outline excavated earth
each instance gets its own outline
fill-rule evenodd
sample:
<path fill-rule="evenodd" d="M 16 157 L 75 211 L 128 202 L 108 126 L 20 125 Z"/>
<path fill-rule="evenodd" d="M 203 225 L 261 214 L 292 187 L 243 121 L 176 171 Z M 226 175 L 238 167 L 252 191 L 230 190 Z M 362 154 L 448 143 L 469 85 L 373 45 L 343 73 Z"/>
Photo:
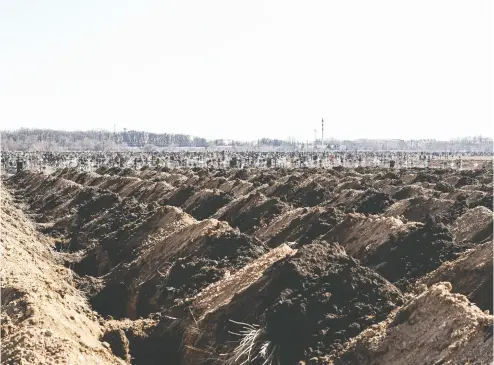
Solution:
<path fill-rule="evenodd" d="M 372 168 L 304 169 L 129 169 L 101 167 L 92 173 L 67 167 L 48 174 L 26 171 L 4 179 L 1 190 L 2 234 L 2 363 L 15 364 L 306 364 L 492 364 L 493 254 L 492 170 L 463 171 L 424 169 L 392 170 Z"/>

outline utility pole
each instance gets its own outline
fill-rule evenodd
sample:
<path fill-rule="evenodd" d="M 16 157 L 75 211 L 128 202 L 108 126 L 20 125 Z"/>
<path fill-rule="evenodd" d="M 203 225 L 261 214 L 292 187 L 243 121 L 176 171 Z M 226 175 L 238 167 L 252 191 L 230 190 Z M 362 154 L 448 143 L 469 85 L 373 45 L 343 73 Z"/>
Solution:
<path fill-rule="evenodd" d="M 324 120 L 322 117 L 322 128 L 321 141 L 321 145 L 324 149 Z"/>

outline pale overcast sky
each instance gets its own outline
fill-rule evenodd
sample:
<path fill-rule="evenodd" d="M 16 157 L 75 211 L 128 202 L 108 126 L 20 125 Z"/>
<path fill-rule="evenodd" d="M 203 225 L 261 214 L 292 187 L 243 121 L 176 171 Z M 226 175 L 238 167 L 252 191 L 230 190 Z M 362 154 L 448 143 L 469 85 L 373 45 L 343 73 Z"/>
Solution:
<path fill-rule="evenodd" d="M 284 138 L 313 139 L 315 127 L 320 130 L 321 116 L 326 120 L 325 136 L 341 138 L 445 138 L 492 133 L 493 109 L 492 0 L 322 0 L 318 1 L 198 0 L 167 1 L 147 0 L 0 0 L 0 129 L 31 127 L 71 130 L 100 128 L 112 130 L 125 128 L 159 132 L 184 133 L 211 138 L 255 139 L 262 136 Z"/>

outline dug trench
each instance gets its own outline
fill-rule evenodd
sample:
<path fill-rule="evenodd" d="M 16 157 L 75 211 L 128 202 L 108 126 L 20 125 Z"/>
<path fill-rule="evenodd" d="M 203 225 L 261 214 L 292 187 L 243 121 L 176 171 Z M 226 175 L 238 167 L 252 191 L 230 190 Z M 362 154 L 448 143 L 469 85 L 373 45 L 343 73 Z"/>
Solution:
<path fill-rule="evenodd" d="M 137 364 L 181 364 L 241 362 L 293 364 L 299 361 L 325 362 L 338 358 L 355 336 L 389 319 L 401 305 L 408 305 L 416 282 L 431 285 L 446 278 L 457 284 L 460 291 L 484 309 L 493 307 L 476 287 L 487 288 L 488 270 L 478 271 L 467 284 L 445 270 L 448 263 L 466 272 L 475 264 L 473 250 L 485 242 L 486 233 L 466 232 L 463 228 L 471 219 L 479 214 L 492 217 L 492 212 L 483 206 L 473 210 L 461 204 L 461 211 L 455 208 L 455 200 L 443 199 L 440 205 L 426 205 L 437 217 L 418 216 L 422 222 L 408 222 L 405 217 L 387 216 L 390 211 L 406 212 L 382 190 L 369 177 L 353 171 L 333 172 L 328 179 L 324 171 L 295 172 L 296 179 L 288 179 L 278 172 L 269 175 L 274 189 L 250 191 L 250 185 L 236 184 L 246 192 L 238 197 L 228 181 L 239 176 L 235 173 L 201 174 L 199 170 L 176 173 L 139 171 L 127 178 L 115 167 L 112 175 L 77 173 L 70 169 L 50 177 L 24 172 L 11 179 L 7 184 L 20 197 L 24 196 L 30 213 L 38 219 L 46 233 L 58 235 L 60 252 L 55 254 L 75 271 L 75 282 L 101 316 L 106 329 L 101 338 L 123 362 Z M 168 185 L 156 204 L 145 198 L 146 192 L 155 192 L 156 182 L 148 183 L 146 179 L 163 179 Z M 401 174 L 393 177 L 419 184 L 436 183 L 447 177 L 405 177 Z M 298 178 L 311 176 L 317 184 L 295 184 Z M 346 189 L 331 181 L 346 178 L 351 182 Z M 320 195 L 321 186 L 339 190 L 337 201 L 334 190 Z M 257 183 L 258 174 L 247 172 L 243 177 Z M 183 208 L 165 205 L 169 196 Z M 190 181 L 209 190 L 188 189 Z M 315 187 L 318 192 L 314 198 L 304 186 Z M 490 222 L 486 220 L 477 228 L 484 231 Z M 219 197 L 218 202 L 209 207 L 210 197 Z M 302 335 L 303 341 L 294 341 L 295 334 Z M 461 185 L 478 181 L 464 179 Z M 376 232 L 370 242 L 367 232 Z M 311 201 L 303 205 L 304 195 Z M 389 235 L 379 233 L 388 228 Z M 487 257 L 482 246 L 482 258 Z M 353 238 L 346 236 L 358 231 Z M 391 177 L 382 173 L 382 179 Z"/>

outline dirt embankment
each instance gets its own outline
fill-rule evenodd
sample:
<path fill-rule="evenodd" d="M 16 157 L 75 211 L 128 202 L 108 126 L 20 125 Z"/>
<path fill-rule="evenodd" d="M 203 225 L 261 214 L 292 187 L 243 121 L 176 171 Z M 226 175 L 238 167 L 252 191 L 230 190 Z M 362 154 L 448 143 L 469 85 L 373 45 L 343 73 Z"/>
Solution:
<path fill-rule="evenodd" d="M 464 295 L 473 303 L 483 310 L 488 310 L 493 314 L 493 243 L 491 239 L 490 241 L 465 252 L 456 260 L 443 263 L 439 268 L 426 275 L 424 278 L 419 281 L 418 286 L 421 284 L 431 285 L 439 282 L 446 281 L 451 283 L 455 293 L 459 293 Z"/>
<path fill-rule="evenodd" d="M 462 216 L 455 221 L 451 228 L 455 242 L 465 242 L 480 243 L 488 240 L 492 241 L 493 235 L 493 212 L 487 208 L 479 206 L 465 212 Z"/>
<path fill-rule="evenodd" d="M 239 198 L 233 201 L 218 211 L 213 217 L 217 219 L 226 221 L 231 225 L 240 229 L 241 232 L 252 233 L 268 225 L 278 216 L 289 209 L 288 205 L 284 203 L 278 198 L 267 198 L 259 192 L 255 192 Z"/>
<path fill-rule="evenodd" d="M 197 322 L 198 329 L 189 333 L 185 341 L 186 346 L 196 349 L 212 349 L 209 358 L 221 358 L 222 354 L 227 354 L 225 361 L 235 359 L 245 361 L 249 359 L 259 364 L 271 357 L 272 363 L 278 360 L 282 363 L 291 363 L 341 349 L 346 340 L 356 335 L 365 328 L 386 318 L 390 311 L 402 302 L 402 296 L 399 290 L 374 272 L 359 265 L 357 261 L 347 255 L 341 247 L 323 242 L 302 247 L 296 254 L 276 263 L 247 288 L 215 311 L 206 315 L 202 321 Z M 194 357 L 184 360 L 189 364 L 201 362 L 214 363 L 208 360 L 208 356 L 196 351 Z M 252 347 L 252 352 L 249 354 L 248 347 Z M 240 332 L 242 336 L 234 335 Z"/>
<path fill-rule="evenodd" d="M 350 213 L 330 231 L 321 238 L 329 242 L 336 242 L 342 245 L 345 249 L 347 253 L 360 260 L 366 260 L 368 256 L 375 252 L 377 248 L 392 238 L 392 236 L 402 232 L 406 232 L 417 225 L 416 221 L 405 223 L 400 219 L 393 217 L 383 217 L 375 215 L 366 216 L 358 213 Z"/>
<path fill-rule="evenodd" d="M 284 221 L 285 217 L 281 216 L 279 220 L 283 220 L 284 225 L 280 227 L 278 231 L 271 231 L 272 236 L 265 243 L 270 247 L 275 247 L 283 243 L 297 243 L 301 245 L 310 243 L 328 232 L 343 219 L 343 214 L 338 209 L 332 208 L 312 207 L 314 208 L 303 208 L 299 214 L 293 216 L 288 213 L 288 217 L 293 219 L 288 222 Z M 268 236 L 264 233 L 264 237 Z M 275 225 L 276 221 L 272 223 Z"/>
<path fill-rule="evenodd" d="M 1 264 L 2 278 L 1 330 L 2 340 L 2 362 L 16 364 L 124 364 L 99 340 L 104 331 L 98 317 L 75 287 L 71 271 L 58 263 L 57 254 L 53 249 L 53 244 L 38 233 L 35 227 L 14 204 L 9 194 L 2 187 L 0 193 L 1 197 L 2 243 L 2 260 Z"/>
<path fill-rule="evenodd" d="M 140 227 L 146 235 L 145 240 L 141 239 L 134 241 L 142 246 L 126 265 L 118 264 L 104 277 L 106 284 L 92 299 L 93 306 L 101 313 L 114 316 L 115 318 L 145 316 L 155 311 L 161 311 L 177 302 L 195 294 L 206 286 L 239 269 L 249 262 L 265 253 L 267 249 L 261 242 L 231 228 L 227 223 L 214 220 L 197 221 L 184 218 L 180 220 L 163 218 L 169 223 L 153 224 L 154 229 Z M 98 256 L 96 258 L 105 260 L 108 256 Z M 115 304 L 115 298 L 120 299 Z M 123 258 L 120 262 L 127 262 Z"/>
<path fill-rule="evenodd" d="M 343 353 L 331 361 L 320 359 L 321 363 L 330 363 L 336 365 L 352 365 L 356 364 L 367 365 L 382 364 L 395 365 L 436 364 L 491 364 L 493 360 L 492 351 L 493 343 L 492 316 L 484 313 L 478 308 L 471 305 L 465 297 L 459 294 L 451 294 L 451 285 L 447 283 L 438 283 L 409 302 L 385 321 L 371 327 L 349 342 Z"/>
<path fill-rule="evenodd" d="M 416 280 L 439 267 L 444 262 L 456 259 L 458 255 L 470 247 L 470 245 L 459 245 L 454 242 L 451 233 L 448 228 L 430 217 L 425 224 L 412 227 L 406 231 L 399 232 L 384 243 L 380 245 L 363 260 L 364 264 L 373 268 L 387 279 L 399 287 L 405 289 Z"/>

